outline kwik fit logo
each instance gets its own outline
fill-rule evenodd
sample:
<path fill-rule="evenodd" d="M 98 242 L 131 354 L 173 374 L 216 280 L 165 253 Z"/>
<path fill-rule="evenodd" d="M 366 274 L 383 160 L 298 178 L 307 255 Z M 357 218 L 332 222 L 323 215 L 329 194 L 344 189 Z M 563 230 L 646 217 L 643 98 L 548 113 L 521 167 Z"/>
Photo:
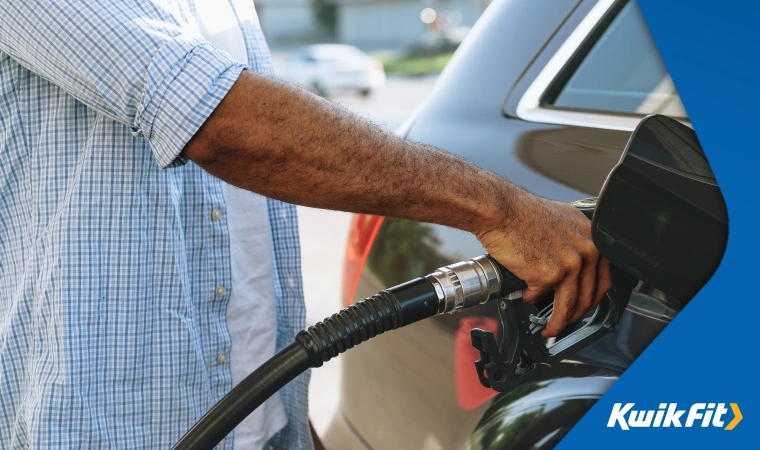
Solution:
<path fill-rule="evenodd" d="M 635 403 L 615 403 L 606 426 L 612 428 L 619 426 L 623 430 L 634 428 L 673 427 L 678 428 L 683 427 L 687 428 L 696 427 L 715 427 L 727 430 L 733 430 L 743 417 L 737 403 L 730 403 L 730 410 L 733 414 L 733 419 L 729 421 L 730 415 L 725 403 L 694 403 L 686 409 L 679 409 L 678 403 L 660 403 L 657 410 L 634 410 Z"/>

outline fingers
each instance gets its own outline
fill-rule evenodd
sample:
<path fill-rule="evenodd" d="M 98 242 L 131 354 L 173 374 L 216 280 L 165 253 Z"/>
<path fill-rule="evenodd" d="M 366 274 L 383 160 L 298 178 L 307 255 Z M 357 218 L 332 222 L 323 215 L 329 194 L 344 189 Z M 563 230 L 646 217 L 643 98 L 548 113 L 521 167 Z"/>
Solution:
<path fill-rule="evenodd" d="M 573 276 L 569 276 L 555 289 L 554 308 L 546 327 L 542 332 L 543 337 L 550 337 L 557 336 L 571 321 L 574 316 L 578 298 L 578 288 L 579 288 L 577 275 Z"/>
<path fill-rule="evenodd" d="M 555 290 L 554 307 L 553 312 L 546 327 L 541 334 L 545 337 L 557 336 L 564 328 L 580 319 L 585 313 L 597 307 L 612 286 L 609 260 L 603 257 L 599 257 L 595 264 L 585 264 L 579 276 L 567 276 Z"/>
<path fill-rule="evenodd" d="M 603 297 L 611 287 L 611 283 L 609 261 L 599 255 L 594 248 L 586 252 L 581 269 L 577 269 L 578 265 L 568 264 L 569 270 L 568 276 L 555 288 L 554 309 L 549 321 L 542 334 L 547 337 L 556 336 L 567 326 L 579 320 L 585 314 L 597 306 Z"/>
<path fill-rule="evenodd" d="M 592 307 L 595 308 L 599 304 L 606 294 L 612 287 L 610 264 L 609 260 L 603 257 L 601 257 L 598 264 L 596 298 Z"/>
<path fill-rule="evenodd" d="M 596 294 L 598 287 L 598 273 L 599 257 L 595 248 L 592 248 L 587 258 L 579 278 L 579 294 L 575 312 L 570 323 L 577 321 L 587 312 L 593 308 L 598 304 Z"/>

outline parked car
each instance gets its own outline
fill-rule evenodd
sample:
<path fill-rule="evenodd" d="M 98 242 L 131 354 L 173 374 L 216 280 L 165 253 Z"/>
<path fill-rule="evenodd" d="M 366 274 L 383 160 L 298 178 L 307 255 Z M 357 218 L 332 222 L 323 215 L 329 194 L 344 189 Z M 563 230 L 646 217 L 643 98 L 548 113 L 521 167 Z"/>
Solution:
<path fill-rule="evenodd" d="M 533 0 L 494 1 L 454 55 L 427 101 L 398 132 L 412 140 L 424 142 L 463 156 L 544 197 L 569 202 L 596 195 L 614 164 L 618 161 L 632 130 L 644 115 L 658 112 L 690 123 L 635 1 L 619 0 L 554 0 L 551 7 Z M 552 448 L 685 305 L 646 284 L 638 285 L 616 330 L 537 380 L 526 383 L 512 391 L 498 395 L 480 385 L 473 365 L 478 353 L 470 345 L 470 330 L 475 327 L 498 331 L 498 315 L 492 303 L 457 314 L 439 316 L 375 338 L 342 356 L 342 389 L 340 407 L 323 439 L 329 449 L 437 449 Z M 353 220 L 345 264 L 343 295 L 345 306 L 384 289 L 430 272 L 441 266 L 484 253 L 476 238 L 464 232 L 440 226 L 357 214 Z"/>
<path fill-rule="evenodd" d="M 386 79 L 384 69 L 381 63 L 355 47 L 349 45 L 335 44 L 316 44 L 300 47 L 294 50 L 281 70 L 280 75 L 296 82 L 308 88 L 321 95 L 334 90 L 354 90 L 363 96 L 368 96 L 375 89 L 383 85 Z"/>

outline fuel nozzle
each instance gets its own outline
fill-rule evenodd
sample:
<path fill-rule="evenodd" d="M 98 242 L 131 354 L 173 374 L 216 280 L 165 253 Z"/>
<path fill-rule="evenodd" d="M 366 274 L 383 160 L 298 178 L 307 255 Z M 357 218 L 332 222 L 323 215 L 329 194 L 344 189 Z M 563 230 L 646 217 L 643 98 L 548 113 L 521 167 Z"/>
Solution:
<path fill-rule="evenodd" d="M 452 313 L 496 300 L 502 327 L 501 342 L 497 344 L 495 336 L 488 331 L 476 329 L 471 330 L 472 344 L 480 353 L 480 359 L 474 363 L 482 385 L 501 391 L 508 390 L 536 375 L 612 331 L 626 306 L 636 279 L 613 267 L 612 272 L 613 286 L 591 316 L 584 321 L 581 327 L 548 347 L 540 333 L 547 323 L 553 311 L 553 302 L 534 315 L 527 312 L 522 301 L 522 292 L 528 285 L 488 255 L 482 255 L 471 259 L 442 267 L 428 275 L 388 289 L 355 304 L 299 333 L 296 339 L 301 342 L 309 354 L 312 367 L 317 367 L 343 352 L 375 336 L 438 314 Z"/>

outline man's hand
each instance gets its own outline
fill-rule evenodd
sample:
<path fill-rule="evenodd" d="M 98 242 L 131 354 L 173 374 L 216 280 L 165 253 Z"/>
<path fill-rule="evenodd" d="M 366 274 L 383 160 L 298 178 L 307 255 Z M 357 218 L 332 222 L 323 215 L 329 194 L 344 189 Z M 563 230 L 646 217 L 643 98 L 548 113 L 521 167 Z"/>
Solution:
<path fill-rule="evenodd" d="M 517 198 L 513 198 L 512 209 L 505 225 L 483 232 L 476 233 L 478 239 L 490 254 L 513 273 L 527 283 L 528 287 L 523 294 L 523 301 L 534 304 L 554 289 L 555 301 L 553 313 L 543 332 L 543 336 L 556 336 L 568 325 L 580 319 L 583 314 L 597 306 L 611 286 L 610 268 L 608 260 L 600 255 L 591 238 L 590 221 L 577 209 L 567 204 L 548 200 L 524 192 Z"/>
<path fill-rule="evenodd" d="M 571 206 L 536 197 L 495 174 L 447 152 L 426 145 L 405 140 L 331 103 L 300 89 L 246 71 L 184 149 L 185 155 L 210 173 L 231 184 L 272 198 L 306 206 L 378 215 L 441 224 L 474 233 L 495 258 L 528 283 L 524 300 L 534 302 L 551 289 L 556 291 L 555 311 L 544 333 L 554 335 L 597 303 L 610 284 L 608 263 L 600 257 L 591 241 L 589 221 Z"/>

